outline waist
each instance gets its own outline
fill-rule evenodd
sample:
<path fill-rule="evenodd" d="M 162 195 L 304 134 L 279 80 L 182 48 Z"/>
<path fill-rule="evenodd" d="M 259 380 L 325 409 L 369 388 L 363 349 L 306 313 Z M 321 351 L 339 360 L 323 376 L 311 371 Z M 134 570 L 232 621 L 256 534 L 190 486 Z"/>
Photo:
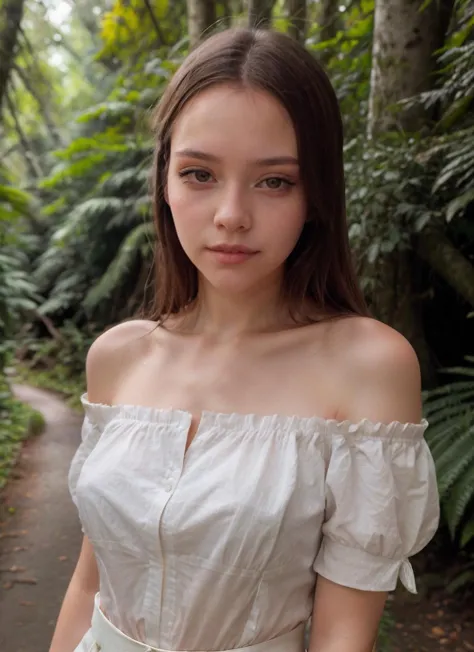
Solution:
<path fill-rule="evenodd" d="M 110 622 L 100 608 L 100 598 L 98 592 L 95 597 L 91 628 L 91 632 L 95 642 L 95 648 L 91 647 L 93 652 L 174 652 L 153 647 L 128 637 Z M 304 652 L 304 623 L 302 623 L 293 630 L 267 641 L 240 648 L 235 648 L 231 650 L 219 650 L 219 652 Z M 178 651 L 181 652 L 216 652 L 206 650 L 194 651 Z"/>

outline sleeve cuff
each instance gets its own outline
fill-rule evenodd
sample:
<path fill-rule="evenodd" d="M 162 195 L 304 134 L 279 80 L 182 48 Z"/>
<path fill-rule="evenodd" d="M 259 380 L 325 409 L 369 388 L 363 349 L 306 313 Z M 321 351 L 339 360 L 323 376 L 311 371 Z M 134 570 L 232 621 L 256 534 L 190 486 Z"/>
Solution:
<path fill-rule="evenodd" d="M 413 570 L 408 559 L 395 560 L 376 556 L 358 548 L 349 547 L 331 539 L 323 537 L 320 549 L 313 566 L 316 573 L 338 584 L 351 588 L 369 591 L 392 591 L 396 588 L 398 577 L 409 592 L 416 594 L 417 590 Z"/>

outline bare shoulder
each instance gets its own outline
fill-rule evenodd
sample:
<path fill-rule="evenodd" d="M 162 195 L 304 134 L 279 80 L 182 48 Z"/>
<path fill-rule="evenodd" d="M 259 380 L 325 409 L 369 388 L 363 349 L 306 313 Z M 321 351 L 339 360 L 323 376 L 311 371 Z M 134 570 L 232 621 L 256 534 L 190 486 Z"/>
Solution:
<path fill-rule="evenodd" d="M 357 373 L 382 375 L 387 374 L 392 375 L 394 371 L 409 375 L 414 374 L 419 376 L 419 367 L 417 355 L 408 340 L 400 333 L 386 324 L 368 317 L 354 317 L 342 320 L 337 324 L 335 336 L 339 341 L 347 355 L 346 360 L 350 366 L 354 366 Z"/>
<path fill-rule="evenodd" d="M 87 390 L 89 401 L 102 403 L 110 403 L 117 384 L 135 362 L 147 353 L 150 345 L 150 339 L 146 336 L 151 334 L 155 327 L 155 322 L 137 319 L 123 322 L 108 329 L 95 339 L 88 352 L 86 362 Z"/>
<path fill-rule="evenodd" d="M 414 349 L 405 337 L 389 326 L 372 318 L 354 317 L 341 320 L 335 325 L 333 342 L 337 345 L 339 366 L 343 373 L 344 379 L 342 384 L 344 391 L 342 410 L 344 417 L 353 420 L 366 419 L 388 423 L 392 421 L 417 422 L 421 419 L 421 378 L 419 362 Z"/>

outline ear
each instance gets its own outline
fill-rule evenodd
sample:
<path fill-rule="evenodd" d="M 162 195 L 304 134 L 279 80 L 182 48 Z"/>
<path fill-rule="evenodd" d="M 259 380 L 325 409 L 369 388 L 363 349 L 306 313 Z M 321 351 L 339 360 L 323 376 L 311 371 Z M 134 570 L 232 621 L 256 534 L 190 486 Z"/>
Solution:
<path fill-rule="evenodd" d="M 164 196 L 165 201 L 169 206 L 169 199 L 168 188 L 167 183 L 164 188 L 163 196 Z"/>

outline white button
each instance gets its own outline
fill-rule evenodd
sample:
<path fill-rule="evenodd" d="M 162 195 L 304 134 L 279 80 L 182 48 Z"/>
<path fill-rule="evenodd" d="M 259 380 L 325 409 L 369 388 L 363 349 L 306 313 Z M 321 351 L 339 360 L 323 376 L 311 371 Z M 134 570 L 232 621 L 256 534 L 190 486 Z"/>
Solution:
<path fill-rule="evenodd" d="M 165 483 L 164 488 L 165 492 L 169 493 L 172 491 L 173 487 L 173 485 L 171 481 Z"/>

